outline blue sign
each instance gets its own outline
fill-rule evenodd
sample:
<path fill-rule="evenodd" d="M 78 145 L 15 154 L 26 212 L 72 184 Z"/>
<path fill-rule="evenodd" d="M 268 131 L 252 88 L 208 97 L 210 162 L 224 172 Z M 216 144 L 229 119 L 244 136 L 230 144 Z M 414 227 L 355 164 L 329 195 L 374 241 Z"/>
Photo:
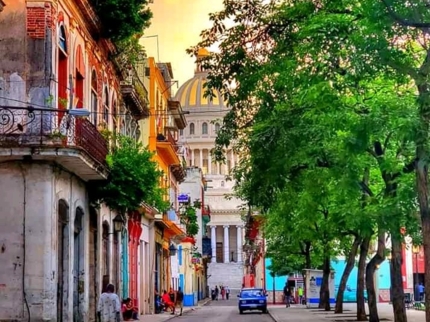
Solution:
<path fill-rule="evenodd" d="M 184 203 L 189 202 L 189 196 L 186 194 L 182 194 L 178 195 L 178 202 L 180 203 Z"/>

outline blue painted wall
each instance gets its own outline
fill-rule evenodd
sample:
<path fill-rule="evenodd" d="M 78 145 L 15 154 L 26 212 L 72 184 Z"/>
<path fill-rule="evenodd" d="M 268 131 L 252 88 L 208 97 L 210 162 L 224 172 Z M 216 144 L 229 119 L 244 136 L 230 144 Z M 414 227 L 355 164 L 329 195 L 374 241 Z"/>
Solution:
<path fill-rule="evenodd" d="M 390 289 L 390 270 L 388 261 L 384 261 L 376 272 L 375 274 L 377 283 L 379 289 Z M 347 287 L 345 291 L 344 298 L 345 302 L 356 302 L 356 295 L 357 275 L 358 271 L 357 267 L 354 267 L 350 275 L 347 283 Z M 335 272 L 335 293 L 337 294 L 338 287 L 345 267 L 345 260 L 334 260 L 330 263 Z M 271 259 L 267 257 L 265 261 L 266 265 L 266 289 L 269 291 L 273 291 L 273 278 L 270 273 L 271 273 L 269 268 L 271 264 Z M 281 291 L 283 288 L 287 279 L 286 276 L 275 277 L 275 291 Z"/>
<path fill-rule="evenodd" d="M 121 260 L 122 266 L 122 298 L 127 298 L 129 297 L 128 292 L 129 294 L 129 278 L 128 271 L 129 273 L 128 264 L 128 232 L 125 232 L 122 236 L 122 256 Z"/>

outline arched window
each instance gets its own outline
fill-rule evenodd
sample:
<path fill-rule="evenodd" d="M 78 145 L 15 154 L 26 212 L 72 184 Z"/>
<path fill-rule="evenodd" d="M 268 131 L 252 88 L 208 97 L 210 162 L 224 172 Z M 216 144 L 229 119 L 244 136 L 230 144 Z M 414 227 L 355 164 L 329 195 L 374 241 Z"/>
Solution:
<path fill-rule="evenodd" d="M 218 123 L 216 123 L 215 126 L 215 133 L 217 134 L 219 132 L 220 128 L 220 124 Z"/>
<path fill-rule="evenodd" d="M 208 134 L 208 125 L 205 121 L 202 125 L 202 134 Z"/>
<path fill-rule="evenodd" d="M 65 26 L 63 25 L 61 25 L 59 29 L 59 47 L 63 50 L 66 55 L 68 51 L 67 44 L 67 40 Z"/>
<path fill-rule="evenodd" d="M 109 95 L 107 87 L 105 87 L 103 105 L 103 120 L 105 124 L 106 128 L 108 128 L 109 122 L 108 124 L 109 118 L 109 110 L 110 112 L 109 103 Z"/>
<path fill-rule="evenodd" d="M 59 29 L 58 42 L 58 72 L 57 70 L 58 78 L 58 109 L 67 109 L 67 103 L 68 95 L 67 91 L 68 87 L 68 54 L 67 39 L 66 30 L 64 25 L 60 25 Z"/>
<path fill-rule="evenodd" d="M 190 123 L 190 135 L 194 135 L 195 133 L 195 127 L 194 123 Z"/>
<path fill-rule="evenodd" d="M 97 75 L 95 70 L 93 70 L 91 77 L 91 106 L 92 118 L 93 124 L 97 126 L 98 118 L 98 105 L 97 90 L 98 86 L 97 79 Z"/>

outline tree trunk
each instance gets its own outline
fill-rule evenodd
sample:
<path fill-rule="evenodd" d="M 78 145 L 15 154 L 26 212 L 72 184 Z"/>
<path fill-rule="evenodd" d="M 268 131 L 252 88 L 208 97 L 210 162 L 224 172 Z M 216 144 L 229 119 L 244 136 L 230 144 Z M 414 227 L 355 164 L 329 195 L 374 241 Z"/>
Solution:
<path fill-rule="evenodd" d="M 401 269 L 402 259 L 402 244 L 401 239 L 400 232 L 391 234 L 392 254 L 392 259 L 390 263 L 391 289 L 394 318 L 394 322 L 407 322 L 407 318 L 406 311 L 404 303 L 404 293 L 402 275 Z"/>
<path fill-rule="evenodd" d="M 319 308 L 324 308 L 326 312 L 327 311 L 330 311 L 330 295 L 329 284 L 331 271 L 330 268 L 330 257 L 326 255 L 324 260 L 323 269 L 323 275 L 322 284 L 320 290 L 320 299 Z"/>
<path fill-rule="evenodd" d="M 348 279 L 352 270 L 353 270 L 355 262 L 355 258 L 357 254 L 358 248 L 361 242 L 361 237 L 355 237 L 355 238 L 348 256 L 346 263 L 339 286 L 338 291 L 336 298 L 335 313 L 343 313 L 343 300 L 344 292 L 346 288 Z"/>
<path fill-rule="evenodd" d="M 377 252 L 367 265 L 366 268 L 366 284 L 368 300 L 369 314 L 369 322 L 379 322 L 379 318 L 377 306 L 378 301 L 377 296 L 375 289 L 375 281 L 374 279 L 375 271 L 380 264 L 384 261 L 385 257 L 385 229 L 379 228 L 378 235 L 378 245 Z"/>
<path fill-rule="evenodd" d="M 370 243 L 370 237 L 365 237 L 360 246 L 360 253 L 358 265 L 357 288 L 357 321 L 367 321 L 365 306 L 364 290 L 365 286 L 365 276 L 364 278 L 365 273 L 366 261 L 369 247 Z"/>

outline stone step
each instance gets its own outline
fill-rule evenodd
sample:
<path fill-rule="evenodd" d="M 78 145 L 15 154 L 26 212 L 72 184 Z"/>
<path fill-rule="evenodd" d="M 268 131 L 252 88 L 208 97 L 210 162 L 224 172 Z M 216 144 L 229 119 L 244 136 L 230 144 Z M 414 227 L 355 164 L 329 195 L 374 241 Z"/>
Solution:
<path fill-rule="evenodd" d="M 241 289 L 243 281 L 243 264 L 235 263 L 208 263 L 208 285 L 210 289 L 214 288 L 216 284 L 217 286 L 223 285 L 228 286 L 231 290 L 236 292 Z"/>

